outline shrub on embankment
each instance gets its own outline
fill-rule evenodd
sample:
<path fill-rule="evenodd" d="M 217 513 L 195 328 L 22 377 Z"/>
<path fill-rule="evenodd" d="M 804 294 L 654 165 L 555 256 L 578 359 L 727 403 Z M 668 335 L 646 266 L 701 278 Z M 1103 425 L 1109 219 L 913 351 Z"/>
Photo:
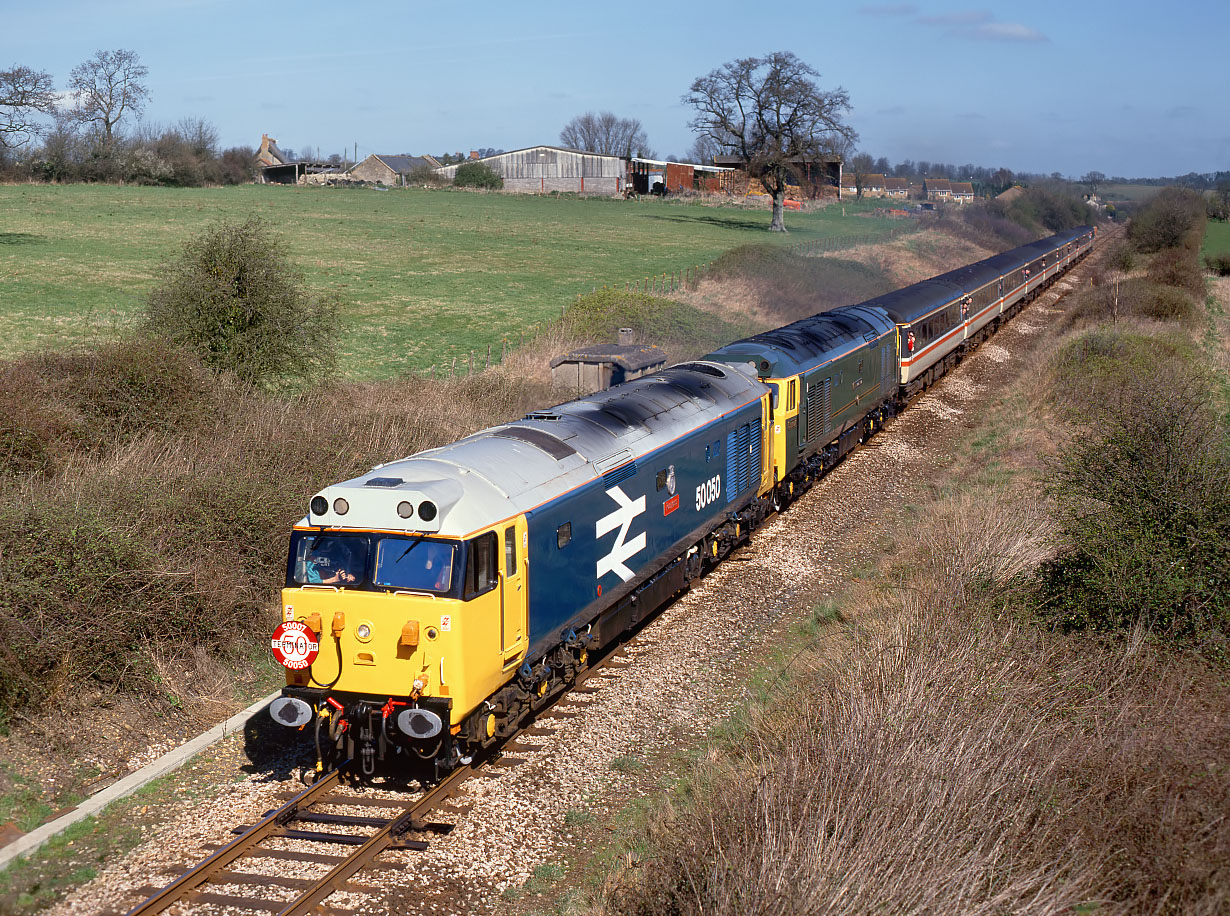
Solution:
<path fill-rule="evenodd" d="M 1049 482 L 1059 528 L 1057 555 L 1040 568 L 1036 579 L 1037 608 L 1045 620 L 1066 630 L 1120 630 L 1136 626 L 1201 646 L 1222 657 L 1230 625 L 1230 431 L 1216 402 L 1216 383 L 1204 350 L 1188 335 L 1204 314 L 1204 280 L 1196 260 L 1204 217 L 1198 196 L 1168 189 L 1142 208 L 1128 233 L 1138 254 L 1147 256 L 1147 280 L 1115 272 L 1094 289 L 1079 292 L 1068 314 L 1073 324 L 1087 327 L 1057 351 L 1046 371 L 1048 397 L 1079 433 L 1055 458 Z"/>

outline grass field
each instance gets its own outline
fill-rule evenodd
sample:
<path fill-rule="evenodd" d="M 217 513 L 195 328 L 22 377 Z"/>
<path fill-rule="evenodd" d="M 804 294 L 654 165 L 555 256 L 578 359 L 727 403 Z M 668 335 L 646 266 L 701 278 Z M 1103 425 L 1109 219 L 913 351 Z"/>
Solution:
<path fill-rule="evenodd" d="M 1142 202 L 1154 196 L 1162 190 L 1161 186 L 1138 184 L 1105 184 L 1098 187 L 1098 196 L 1104 201 L 1123 201 Z"/>
<path fill-rule="evenodd" d="M 1230 253 L 1230 221 L 1208 220 L 1201 250 L 1201 256 Z"/>
<path fill-rule="evenodd" d="M 43 348 L 60 348 L 111 337 L 134 323 L 162 265 L 178 253 L 184 241 L 218 219 L 239 220 L 256 213 L 279 227 L 312 288 L 339 293 L 345 305 L 338 341 L 342 374 L 353 379 L 387 377 L 465 356 L 472 348 L 482 354 L 559 315 L 562 307 L 581 292 L 702 264 L 737 246 L 751 243 L 794 244 L 814 239 L 889 234 L 889 220 L 860 216 L 870 203 L 787 215 L 788 236 L 768 233 L 768 211 L 671 202 L 538 197 L 423 190 L 387 191 L 249 186 L 219 189 L 178 189 L 25 185 L 0 188 L 0 359 Z"/>

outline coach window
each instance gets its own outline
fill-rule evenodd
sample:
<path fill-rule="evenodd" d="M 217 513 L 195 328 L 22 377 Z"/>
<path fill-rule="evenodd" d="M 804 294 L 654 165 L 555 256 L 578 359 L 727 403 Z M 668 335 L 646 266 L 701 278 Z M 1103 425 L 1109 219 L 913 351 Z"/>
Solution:
<path fill-rule="evenodd" d="M 464 599 L 469 600 L 494 589 L 498 581 L 498 546 L 496 534 L 488 531 L 468 543 Z"/>
<path fill-rule="evenodd" d="M 560 549 L 564 548 L 571 540 L 571 521 L 562 525 L 557 528 L 557 547 Z"/>
<path fill-rule="evenodd" d="M 510 526 L 505 531 L 505 574 L 509 577 L 515 576 L 517 571 L 516 548 L 516 531 L 515 526 Z"/>

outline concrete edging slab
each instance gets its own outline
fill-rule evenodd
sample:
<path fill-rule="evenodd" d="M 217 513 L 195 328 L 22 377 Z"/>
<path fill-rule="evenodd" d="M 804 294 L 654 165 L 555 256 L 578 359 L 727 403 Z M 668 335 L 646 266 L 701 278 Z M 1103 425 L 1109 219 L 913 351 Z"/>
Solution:
<path fill-rule="evenodd" d="M 62 816 L 39 827 L 0 849 L 0 868 L 4 868 L 16 859 L 37 850 L 48 840 L 73 824 L 100 812 L 110 804 L 129 795 L 150 782 L 178 768 L 207 747 L 242 728 L 255 715 L 260 712 L 280 695 L 280 690 L 265 697 L 206 732 L 165 754 L 149 764 L 96 793 Z"/>

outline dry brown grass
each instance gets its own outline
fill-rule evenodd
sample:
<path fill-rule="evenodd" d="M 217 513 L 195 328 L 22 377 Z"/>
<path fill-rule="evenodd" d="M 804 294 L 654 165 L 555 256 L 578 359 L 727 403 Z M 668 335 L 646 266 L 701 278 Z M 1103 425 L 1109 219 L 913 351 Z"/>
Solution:
<path fill-rule="evenodd" d="M 769 705 L 755 710 L 742 743 L 697 765 L 691 799 L 666 807 L 648 829 L 653 856 L 626 870 L 607 888 L 607 912 L 701 914 L 807 914 L 1064 913 L 1084 904 L 1099 913 L 1222 913 L 1230 902 L 1230 830 L 1223 813 L 1230 808 L 1230 732 L 1207 724 L 1225 721 L 1224 683 L 1200 662 L 1160 655 L 1139 638 L 1115 645 L 1068 640 L 1019 624 L 1007 614 L 1003 586 L 1045 552 L 1041 509 L 1021 495 L 1005 491 L 977 499 L 963 497 L 936 507 L 939 522 L 923 542 L 898 553 L 890 588 L 867 586 L 849 601 L 857 616 L 870 613 L 881 623 L 856 630 L 851 652 L 814 654 L 812 667 Z"/>
<path fill-rule="evenodd" d="M 865 245 L 827 255 L 857 261 L 881 271 L 889 278 L 894 289 L 915 283 L 950 269 L 955 265 L 970 263 L 992 256 L 995 251 L 977 244 L 946 227 L 936 226 L 925 233 L 904 236 L 893 241 L 875 245 Z"/>

